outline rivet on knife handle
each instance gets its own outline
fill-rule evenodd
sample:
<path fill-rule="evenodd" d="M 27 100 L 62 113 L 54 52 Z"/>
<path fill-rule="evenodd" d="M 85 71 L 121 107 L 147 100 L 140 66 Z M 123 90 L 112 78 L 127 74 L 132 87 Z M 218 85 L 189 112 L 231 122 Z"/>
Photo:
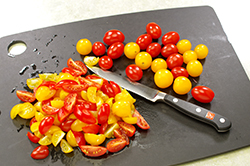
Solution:
<path fill-rule="evenodd" d="M 217 131 L 220 132 L 224 132 L 228 131 L 231 127 L 231 121 L 225 117 L 216 113 L 203 108 L 191 103 L 185 101 L 166 94 L 164 97 L 164 102 L 185 114 L 194 118 L 201 121 L 211 125 L 216 128 Z"/>

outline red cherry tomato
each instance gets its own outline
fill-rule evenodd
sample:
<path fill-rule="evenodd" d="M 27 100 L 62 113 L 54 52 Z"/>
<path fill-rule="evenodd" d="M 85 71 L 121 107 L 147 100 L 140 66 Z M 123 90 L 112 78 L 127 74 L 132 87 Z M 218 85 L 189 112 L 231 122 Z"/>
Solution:
<path fill-rule="evenodd" d="M 209 88 L 205 86 L 198 86 L 194 87 L 191 91 L 191 93 L 194 98 L 195 99 L 200 102 L 204 103 L 208 103 L 212 101 L 215 95 L 213 91 Z"/>
<path fill-rule="evenodd" d="M 121 31 L 117 30 L 110 30 L 106 32 L 103 38 L 104 43 L 108 45 L 111 45 L 116 42 L 123 42 L 125 40 L 125 36 L 124 35 Z"/>
<path fill-rule="evenodd" d="M 120 127 L 119 129 L 115 129 L 114 132 L 115 139 L 116 138 L 121 138 L 125 140 L 126 140 L 126 144 L 129 145 L 130 141 L 128 136 L 125 134 L 124 129 L 123 131 Z"/>
<path fill-rule="evenodd" d="M 61 123 L 69 116 L 70 112 L 68 112 L 63 106 L 59 111 L 57 115 L 58 115 L 58 119 L 60 123 L 61 121 Z"/>
<path fill-rule="evenodd" d="M 179 41 L 180 37 L 178 33 L 174 31 L 173 31 L 166 33 L 162 38 L 162 44 L 164 45 L 171 44 L 175 44 Z"/>
<path fill-rule="evenodd" d="M 89 124 L 83 127 L 82 128 L 83 132 L 86 133 L 90 133 L 95 134 L 99 133 L 100 126 L 96 124 Z"/>
<path fill-rule="evenodd" d="M 147 122 L 141 115 L 137 110 L 135 110 L 133 116 L 133 117 L 137 117 L 137 127 L 138 125 L 141 129 L 145 129 L 145 130 L 150 128 L 149 124 Z"/>
<path fill-rule="evenodd" d="M 82 152 L 87 156 L 94 157 L 98 157 L 103 155 L 107 152 L 107 148 L 100 146 L 84 145 L 80 146 L 79 146 Z"/>
<path fill-rule="evenodd" d="M 153 22 L 149 23 L 148 23 L 146 27 L 146 29 L 147 33 L 151 35 L 153 39 L 157 39 L 161 37 L 162 31 L 159 25 Z"/>
<path fill-rule="evenodd" d="M 58 82 L 57 82 L 55 86 L 56 89 L 62 88 L 63 85 L 69 85 L 67 84 L 72 85 L 77 85 L 78 83 L 76 81 L 72 80 L 62 80 Z"/>
<path fill-rule="evenodd" d="M 66 85 L 62 85 L 62 89 L 67 92 L 72 93 L 81 92 L 83 90 L 87 89 L 88 86 L 85 84 L 78 85 L 64 84 Z"/>
<path fill-rule="evenodd" d="M 136 130 L 134 126 L 132 124 L 128 124 L 128 123 L 121 121 L 119 121 L 117 122 L 121 129 L 122 128 L 123 129 L 125 133 L 128 137 L 132 137 L 134 134 Z"/>
<path fill-rule="evenodd" d="M 74 69 L 79 71 L 83 74 L 80 75 L 85 75 L 87 72 L 87 68 L 82 61 L 75 61 L 71 58 L 69 58 L 67 62 L 68 67 L 72 69 Z"/>
<path fill-rule="evenodd" d="M 115 59 L 116 59 L 122 56 L 124 49 L 124 44 L 120 42 L 115 42 L 117 43 L 113 43 L 108 49 L 107 54 L 110 58 Z"/>
<path fill-rule="evenodd" d="M 180 76 L 183 76 L 188 78 L 189 76 L 189 75 L 186 69 L 182 67 L 175 67 L 171 70 L 171 74 L 172 73 L 174 78 L 176 78 Z"/>
<path fill-rule="evenodd" d="M 105 103 L 103 104 L 102 104 L 98 112 L 97 119 L 98 119 L 98 123 L 101 124 L 106 123 L 110 114 L 110 108 L 109 104 Z"/>
<path fill-rule="evenodd" d="M 33 159 L 44 159 L 49 155 L 49 151 L 47 146 L 42 146 L 42 145 L 37 147 L 32 151 L 31 156 Z"/>
<path fill-rule="evenodd" d="M 41 134 L 45 134 L 50 128 L 53 124 L 54 122 L 54 117 L 50 116 L 45 117 L 40 123 L 39 126 L 39 131 Z"/>
<path fill-rule="evenodd" d="M 109 96 L 109 99 L 111 97 L 115 97 L 115 93 L 114 89 L 113 89 L 111 84 L 107 81 L 105 81 L 104 80 L 103 85 L 101 89 L 102 92 Z"/>
<path fill-rule="evenodd" d="M 143 73 L 142 69 L 138 66 L 134 64 L 130 64 L 132 65 L 127 66 L 125 71 L 128 78 L 129 78 L 133 81 L 138 81 L 142 78 L 143 74 Z"/>
<path fill-rule="evenodd" d="M 73 76 L 77 77 L 82 75 L 82 72 L 78 70 L 67 67 L 64 67 L 62 70 L 63 73 L 68 73 L 72 75 Z"/>
<path fill-rule="evenodd" d="M 17 96 L 21 101 L 26 102 L 34 102 L 36 99 L 35 95 L 33 95 L 35 94 L 27 91 L 19 90 L 17 90 L 16 93 Z"/>
<path fill-rule="evenodd" d="M 71 124 L 76 120 L 74 119 L 68 119 L 64 121 L 60 124 L 59 128 L 60 127 L 62 131 L 67 132 L 71 129 Z"/>
<path fill-rule="evenodd" d="M 172 54 L 177 53 L 178 53 L 178 49 L 177 49 L 176 45 L 172 44 L 168 44 L 164 46 L 161 51 L 162 56 L 166 58 Z"/>
<path fill-rule="evenodd" d="M 73 113 L 73 108 L 76 102 L 77 97 L 77 93 L 70 93 L 65 97 L 64 102 L 64 107 L 66 110 L 67 111 L 71 113 L 72 111 Z"/>
<path fill-rule="evenodd" d="M 75 138 L 78 145 L 79 146 L 85 145 L 86 143 L 83 132 L 77 132 L 72 130 L 72 132 Z"/>
<path fill-rule="evenodd" d="M 114 90 L 115 95 L 121 92 L 121 90 L 120 86 L 113 81 L 110 81 L 110 85 L 111 85 L 113 90 Z"/>
<path fill-rule="evenodd" d="M 86 109 L 90 111 L 96 111 L 97 109 L 96 103 L 93 103 L 89 101 L 86 101 L 81 99 L 77 99 L 76 104 L 81 105 Z"/>
<path fill-rule="evenodd" d="M 40 139 L 40 138 L 36 136 L 30 132 L 28 130 L 27 135 L 30 141 L 34 143 L 38 143 Z"/>
<path fill-rule="evenodd" d="M 99 41 L 95 42 L 92 46 L 92 51 L 96 56 L 100 56 L 105 54 L 106 50 L 106 49 L 105 45 L 101 42 L 97 42 Z"/>
<path fill-rule="evenodd" d="M 166 63 L 167 61 L 167 66 L 169 69 L 173 69 L 174 67 L 178 67 L 182 66 L 183 62 L 183 58 L 182 55 L 175 53 L 171 55 L 167 58 Z"/>
<path fill-rule="evenodd" d="M 141 35 L 137 38 L 136 42 L 139 46 L 141 51 L 142 50 L 146 50 L 146 49 L 151 42 L 152 44 L 152 39 L 151 35 L 147 34 L 143 34 Z"/>
<path fill-rule="evenodd" d="M 147 46 L 146 52 L 148 52 L 152 57 L 153 58 L 157 57 L 161 52 L 161 45 L 158 43 L 154 42 L 154 43 L 149 44 L 148 48 Z"/>
<path fill-rule="evenodd" d="M 44 104 L 42 107 L 43 112 L 49 115 L 55 114 L 60 111 L 58 110 L 60 109 L 51 106 L 47 104 Z"/>
<path fill-rule="evenodd" d="M 29 127 L 30 126 L 34 123 L 38 121 L 36 120 L 34 116 L 30 121 Z"/>
<path fill-rule="evenodd" d="M 98 65 L 99 63 L 99 65 L 102 69 L 106 70 L 110 69 L 113 65 L 113 60 L 108 56 L 102 56 L 99 60 Z"/>
<path fill-rule="evenodd" d="M 96 119 L 92 113 L 91 113 L 86 109 L 82 106 L 80 105 L 76 105 L 74 108 L 74 115 L 81 121 L 88 124 L 94 124 L 96 123 Z"/>
<path fill-rule="evenodd" d="M 126 140 L 125 140 L 122 138 L 117 138 L 115 139 L 114 139 L 108 142 L 107 146 L 107 150 L 110 152 L 114 153 L 119 151 L 121 150 L 127 145 Z"/>
<path fill-rule="evenodd" d="M 101 124 L 99 131 L 100 134 L 104 134 L 106 130 L 107 129 L 109 124 L 108 123 L 108 122 Z"/>

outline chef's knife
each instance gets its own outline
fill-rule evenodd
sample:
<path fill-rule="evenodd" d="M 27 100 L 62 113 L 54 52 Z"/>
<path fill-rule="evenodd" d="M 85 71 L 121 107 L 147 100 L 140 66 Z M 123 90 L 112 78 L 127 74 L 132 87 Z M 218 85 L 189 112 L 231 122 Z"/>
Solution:
<path fill-rule="evenodd" d="M 122 87 L 153 102 L 160 101 L 161 101 L 169 105 L 187 115 L 201 121 L 213 126 L 219 132 L 224 132 L 228 131 L 231 127 L 231 123 L 229 119 L 223 116 L 209 110 L 203 108 L 194 104 L 188 102 L 175 97 L 160 91 L 146 86 L 137 82 L 133 82 L 128 79 L 129 78 L 124 78 L 117 74 L 109 71 L 105 71 L 97 67 L 91 66 L 87 66 L 91 71 L 100 76 L 108 80 L 113 81 L 120 85 Z"/>

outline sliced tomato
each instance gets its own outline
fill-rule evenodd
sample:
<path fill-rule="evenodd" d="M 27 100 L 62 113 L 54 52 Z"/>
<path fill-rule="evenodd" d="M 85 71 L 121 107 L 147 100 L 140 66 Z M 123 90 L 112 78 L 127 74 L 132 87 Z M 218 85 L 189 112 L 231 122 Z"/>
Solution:
<path fill-rule="evenodd" d="M 59 128 L 60 127 L 62 131 L 67 132 L 71 129 L 71 127 L 72 123 L 76 120 L 74 119 L 68 119 L 64 121 L 60 124 Z"/>
<path fill-rule="evenodd" d="M 37 122 L 36 118 L 34 116 L 30 121 L 29 127 L 30 126 L 34 123 Z"/>
<path fill-rule="evenodd" d="M 119 128 L 120 129 L 115 129 L 114 132 L 114 136 L 117 138 L 124 138 L 122 139 L 126 140 L 126 143 L 128 146 L 130 142 L 129 138 L 125 133 L 123 129 Z"/>
<path fill-rule="evenodd" d="M 86 133 L 98 134 L 99 132 L 100 126 L 96 124 L 89 124 L 83 127 L 82 128 L 83 132 Z"/>
<path fill-rule="evenodd" d="M 67 92 L 71 93 L 80 92 L 83 90 L 87 89 L 87 86 L 85 85 L 79 85 L 65 84 L 66 85 L 62 85 L 62 89 Z"/>
<path fill-rule="evenodd" d="M 45 134 L 50 128 L 53 124 L 54 122 L 54 117 L 50 116 L 45 117 L 40 123 L 39 126 L 39 130 L 41 134 Z"/>
<path fill-rule="evenodd" d="M 42 111 L 47 114 L 49 115 L 56 114 L 59 110 L 59 109 L 46 104 L 42 106 Z"/>
<path fill-rule="evenodd" d="M 37 147 L 32 151 L 31 156 L 33 159 L 45 159 L 49 154 L 49 150 L 47 146 L 42 146 L 42 145 Z"/>
<path fill-rule="evenodd" d="M 100 134 L 104 134 L 106 130 L 108 127 L 108 122 L 101 124 L 99 131 Z"/>
<path fill-rule="evenodd" d="M 58 119 L 60 123 L 61 121 L 61 123 L 69 116 L 70 112 L 68 112 L 63 106 L 59 111 L 57 115 L 58 115 Z"/>
<path fill-rule="evenodd" d="M 83 75 L 81 71 L 67 67 L 64 67 L 62 70 L 63 73 L 68 73 L 73 76 L 77 77 Z"/>
<path fill-rule="evenodd" d="M 73 80 L 62 80 L 58 82 L 57 82 L 55 86 L 56 89 L 62 88 L 63 85 L 78 85 L 78 82 L 77 82 Z"/>
<path fill-rule="evenodd" d="M 86 109 L 90 111 L 97 111 L 97 107 L 96 103 L 91 103 L 93 102 L 83 100 L 81 99 L 77 99 L 76 104 L 81 105 Z"/>
<path fill-rule="evenodd" d="M 32 133 L 28 131 L 27 134 L 28 137 L 30 141 L 34 143 L 39 143 L 37 142 L 41 139 L 40 138 L 36 136 Z"/>
<path fill-rule="evenodd" d="M 107 148 L 100 146 L 99 146 L 83 145 L 81 146 L 79 146 L 82 152 L 87 156 L 94 157 L 98 157 L 103 155 L 107 152 Z"/>
<path fill-rule="evenodd" d="M 84 78 L 89 79 L 100 79 L 102 78 L 96 75 L 88 75 Z"/>
<path fill-rule="evenodd" d="M 76 141 L 79 147 L 80 146 L 87 144 L 86 143 L 84 136 L 85 135 L 81 132 L 72 131 L 76 140 Z"/>
<path fill-rule="evenodd" d="M 119 85 L 113 81 L 110 81 L 110 85 L 111 85 L 113 90 L 114 90 L 115 95 L 121 92 L 121 89 Z"/>
<path fill-rule="evenodd" d="M 83 85 L 86 85 L 88 87 L 97 87 L 95 88 L 100 89 L 102 85 L 100 82 L 100 84 L 96 82 L 91 80 L 92 79 L 88 79 L 83 77 L 78 77 L 79 82 Z"/>
<path fill-rule="evenodd" d="M 132 137 L 134 134 L 136 130 L 136 129 L 132 124 L 128 124 L 128 123 L 121 121 L 119 121 L 117 122 L 121 129 L 122 128 L 123 129 L 125 133 L 128 137 Z"/>
<path fill-rule="evenodd" d="M 72 111 L 73 113 L 73 108 L 76 102 L 77 97 L 77 93 L 71 93 L 67 95 L 64 100 L 64 107 L 67 111 L 71 113 Z"/>
<path fill-rule="evenodd" d="M 125 140 L 122 138 L 117 138 L 115 139 L 114 139 L 108 142 L 107 146 L 107 150 L 110 152 L 114 153 L 119 151 L 121 150 L 127 145 L 126 140 Z"/>
<path fill-rule="evenodd" d="M 96 119 L 92 113 L 91 113 L 86 109 L 82 106 L 80 105 L 76 105 L 74 108 L 74 115 L 81 121 L 88 124 L 94 124 L 96 123 Z"/>
<path fill-rule="evenodd" d="M 49 87 L 50 90 L 55 89 L 57 88 L 55 88 L 56 82 L 52 81 L 47 81 L 43 80 L 43 81 L 37 88 L 37 89 L 42 86 L 46 86 Z"/>
<path fill-rule="evenodd" d="M 106 123 L 108 120 L 110 113 L 110 108 L 109 104 L 105 103 L 103 104 L 102 104 L 98 112 L 98 117 L 97 115 L 98 123 L 101 124 Z"/>
<path fill-rule="evenodd" d="M 17 90 L 16 93 L 17 96 L 21 101 L 26 102 L 34 102 L 36 99 L 35 95 L 33 95 L 35 94 L 27 91 L 19 90 Z"/>
<path fill-rule="evenodd" d="M 146 122 L 146 121 L 136 109 L 135 108 L 133 115 L 131 116 L 136 117 L 137 117 L 137 124 L 140 128 L 145 130 L 150 128 L 149 124 Z"/>
<path fill-rule="evenodd" d="M 114 97 L 115 96 L 115 92 L 112 87 L 110 83 L 108 81 L 104 81 L 102 87 L 101 86 L 101 91 L 109 96 L 109 98 Z"/>
<path fill-rule="evenodd" d="M 83 62 L 79 61 L 75 61 L 71 58 L 69 58 L 67 62 L 68 67 L 72 69 L 74 69 L 80 71 L 81 71 L 82 75 L 85 75 L 87 72 L 87 67 L 85 66 Z"/>

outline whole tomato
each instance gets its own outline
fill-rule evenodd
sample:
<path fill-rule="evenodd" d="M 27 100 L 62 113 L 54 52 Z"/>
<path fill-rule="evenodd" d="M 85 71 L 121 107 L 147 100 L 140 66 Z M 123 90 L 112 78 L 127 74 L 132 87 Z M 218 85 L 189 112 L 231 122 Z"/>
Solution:
<path fill-rule="evenodd" d="M 169 31 L 171 32 L 167 32 L 162 38 L 162 44 L 164 45 L 171 44 L 175 44 L 179 41 L 180 37 L 178 33 L 174 31 Z"/>
<path fill-rule="evenodd" d="M 115 59 L 119 58 L 123 54 L 124 48 L 124 44 L 120 42 L 115 42 L 117 43 L 113 43 L 108 49 L 107 54 L 110 58 Z"/>
<path fill-rule="evenodd" d="M 138 66 L 134 64 L 130 64 L 132 65 L 127 66 L 126 71 L 125 69 L 126 74 L 128 77 L 129 78 L 133 81 L 138 81 L 142 78 L 143 74 L 143 73 L 142 69 Z"/>
<path fill-rule="evenodd" d="M 157 57 L 161 52 L 161 45 L 158 43 L 154 42 L 154 43 L 149 44 L 148 48 L 147 46 L 146 52 L 148 52 L 152 57 L 153 58 Z"/>
<path fill-rule="evenodd" d="M 104 43 L 108 45 L 111 45 L 116 42 L 123 42 L 125 40 L 125 36 L 124 35 L 121 31 L 113 29 L 114 30 L 110 30 L 106 32 L 103 38 Z"/>
<path fill-rule="evenodd" d="M 141 51 L 142 50 L 146 50 L 146 49 L 151 42 L 152 44 L 152 39 L 151 35 L 147 34 L 143 34 L 141 35 L 137 38 L 136 42 L 139 46 Z"/>
<path fill-rule="evenodd" d="M 160 37 L 162 33 L 162 31 L 159 25 L 153 22 L 151 22 L 147 24 L 146 29 L 147 33 L 154 39 L 156 39 L 160 38 Z"/>
<path fill-rule="evenodd" d="M 98 63 L 101 68 L 105 70 L 106 70 L 110 69 L 113 65 L 113 60 L 108 56 L 102 56 L 99 61 Z"/>
<path fill-rule="evenodd" d="M 42 145 L 37 147 L 32 151 L 31 156 L 33 159 L 42 159 L 46 158 L 49 154 L 49 151 L 47 146 L 42 146 Z"/>
<path fill-rule="evenodd" d="M 211 91 L 213 90 L 205 86 L 198 86 L 194 87 L 191 91 L 191 93 L 194 98 L 195 99 L 200 102 L 204 103 L 208 103 L 212 101 L 215 95 L 213 91 Z"/>
<path fill-rule="evenodd" d="M 105 45 L 101 42 L 98 42 L 98 41 L 94 43 L 92 47 L 92 51 L 96 56 L 100 56 L 105 54 L 106 50 L 106 49 Z"/>
<path fill-rule="evenodd" d="M 172 54 L 177 53 L 178 53 L 178 50 L 175 44 L 168 44 L 164 46 L 161 50 L 161 52 L 162 56 L 166 58 Z"/>
<path fill-rule="evenodd" d="M 182 67 L 174 67 L 171 71 L 172 75 L 173 73 L 174 78 L 176 78 L 180 76 L 183 76 L 188 78 L 189 76 L 189 75 L 186 69 Z"/>
<path fill-rule="evenodd" d="M 171 55 L 167 58 L 166 63 L 167 61 L 167 65 L 169 69 L 173 69 L 174 67 L 178 67 L 182 66 L 183 62 L 183 58 L 182 55 L 176 53 Z"/>

